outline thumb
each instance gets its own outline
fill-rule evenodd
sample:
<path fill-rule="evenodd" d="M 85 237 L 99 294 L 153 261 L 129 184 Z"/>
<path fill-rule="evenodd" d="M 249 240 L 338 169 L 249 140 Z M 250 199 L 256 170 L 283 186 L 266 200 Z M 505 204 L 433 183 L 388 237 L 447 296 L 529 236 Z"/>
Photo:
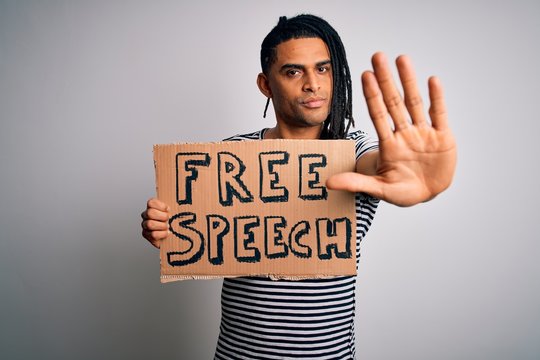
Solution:
<path fill-rule="evenodd" d="M 353 172 L 346 172 L 333 175 L 327 179 L 326 184 L 327 188 L 331 190 L 342 190 L 355 193 L 363 192 L 373 197 L 381 199 L 383 196 L 383 182 L 374 176 L 365 175 Z"/>

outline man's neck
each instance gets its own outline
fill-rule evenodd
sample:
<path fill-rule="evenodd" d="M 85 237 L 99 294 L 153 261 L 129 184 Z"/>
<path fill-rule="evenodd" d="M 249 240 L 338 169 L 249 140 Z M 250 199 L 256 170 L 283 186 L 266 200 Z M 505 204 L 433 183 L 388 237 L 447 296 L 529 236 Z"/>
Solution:
<path fill-rule="evenodd" d="M 292 128 L 288 127 L 284 127 L 277 124 L 274 128 L 270 128 L 265 132 L 264 137 L 266 139 L 302 139 L 306 140 L 315 139 L 319 139 L 321 132 L 322 128 L 317 126 L 313 127 Z"/>

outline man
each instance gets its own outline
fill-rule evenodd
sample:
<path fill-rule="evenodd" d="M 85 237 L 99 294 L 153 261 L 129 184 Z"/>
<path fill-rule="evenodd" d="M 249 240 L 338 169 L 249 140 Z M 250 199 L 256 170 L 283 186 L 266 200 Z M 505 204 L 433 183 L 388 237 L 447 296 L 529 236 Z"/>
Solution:
<path fill-rule="evenodd" d="M 276 127 L 245 135 L 237 135 L 227 140 L 348 138 L 356 141 L 356 173 L 337 174 L 327 180 L 327 188 L 357 192 L 357 247 L 371 224 L 379 199 L 401 206 L 409 206 L 432 199 L 451 184 L 456 160 L 455 142 L 448 126 L 441 85 L 435 77 L 428 80 L 431 124 L 426 121 L 412 66 L 407 56 L 400 56 L 396 62 L 404 93 L 404 100 L 394 85 L 390 70 L 382 52 L 372 57 L 373 71 L 365 71 L 362 76 L 363 91 L 379 140 L 378 146 L 360 131 L 346 134 L 352 122 L 351 79 L 343 46 L 337 32 L 325 21 L 312 15 L 301 15 L 290 19 L 283 17 L 262 42 L 261 53 L 262 72 L 256 77 L 259 89 L 273 105 L 276 117 Z M 274 281 L 264 278 L 236 278 L 224 280 L 222 292 L 222 318 L 215 359 L 272 359 L 289 357 L 311 359 L 354 359 L 354 297 L 355 277 L 338 277 L 329 279 L 314 279 L 299 281 Z M 142 216 L 143 236 L 159 249 L 161 240 L 167 236 L 169 214 L 167 205 L 156 199 L 150 199 Z M 392 118 L 393 129 L 388 122 L 388 115 Z"/>

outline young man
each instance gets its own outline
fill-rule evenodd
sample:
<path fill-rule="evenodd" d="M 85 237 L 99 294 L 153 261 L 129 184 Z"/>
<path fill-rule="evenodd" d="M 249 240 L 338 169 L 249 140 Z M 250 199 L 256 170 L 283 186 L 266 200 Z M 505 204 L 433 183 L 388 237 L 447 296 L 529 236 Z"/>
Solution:
<path fill-rule="evenodd" d="M 428 83 L 431 105 L 429 111 L 431 123 L 426 121 L 413 70 L 408 57 L 400 56 L 396 62 L 404 93 L 404 100 L 393 83 L 390 70 L 382 52 L 372 56 L 373 70 L 362 74 L 363 91 L 379 140 L 378 146 L 360 131 L 347 134 L 352 118 L 351 79 L 343 46 L 337 32 L 325 21 L 312 15 L 302 15 L 289 19 L 281 17 L 278 24 L 264 39 L 261 49 L 262 72 L 256 78 L 259 89 L 273 105 L 276 117 L 276 127 L 233 137 L 227 140 L 253 140 L 279 138 L 304 139 L 333 138 L 350 138 L 356 141 L 356 173 L 337 174 L 328 179 L 327 188 L 345 190 L 357 193 L 357 260 L 359 244 L 371 224 L 379 199 L 401 206 L 409 206 L 432 199 L 450 185 L 454 172 L 456 157 L 455 142 L 448 127 L 441 86 L 436 78 L 430 78 Z M 353 359 L 355 354 L 354 320 L 355 304 L 354 297 L 355 277 L 339 277 L 328 279 L 314 279 L 299 281 L 274 281 L 264 278 L 233 278 L 224 280 L 222 292 L 222 318 L 215 359 L 266 359 L 289 358 L 322 359 Z M 167 236 L 169 212 L 166 205 L 157 199 L 150 199 L 142 216 L 143 236 L 159 249 L 161 240 Z M 387 120 L 389 114 L 393 123 L 393 129 Z"/>

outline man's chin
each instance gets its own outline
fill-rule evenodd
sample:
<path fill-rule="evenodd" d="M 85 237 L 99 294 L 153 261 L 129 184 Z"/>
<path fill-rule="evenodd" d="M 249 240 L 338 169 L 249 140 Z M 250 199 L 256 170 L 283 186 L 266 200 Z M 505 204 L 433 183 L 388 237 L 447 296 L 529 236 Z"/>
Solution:
<path fill-rule="evenodd" d="M 327 114 L 325 113 L 321 113 L 323 114 L 304 114 L 304 116 L 300 119 L 299 119 L 301 123 L 305 124 L 306 127 L 321 126 L 322 126 L 326 119 L 327 119 Z"/>
<path fill-rule="evenodd" d="M 307 119 L 305 121 L 306 126 L 309 127 L 319 127 L 323 125 L 326 119 L 326 116 L 325 118 Z"/>

